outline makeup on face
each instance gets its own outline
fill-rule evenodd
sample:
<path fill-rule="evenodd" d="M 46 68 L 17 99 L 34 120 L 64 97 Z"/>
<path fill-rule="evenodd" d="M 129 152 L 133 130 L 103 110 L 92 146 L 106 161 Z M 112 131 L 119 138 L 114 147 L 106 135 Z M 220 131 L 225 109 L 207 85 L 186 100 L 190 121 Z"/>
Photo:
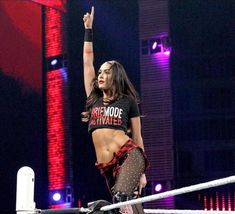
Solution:
<path fill-rule="evenodd" d="M 98 85 L 100 89 L 107 89 L 111 86 L 110 85 L 112 78 L 112 72 L 110 64 L 106 63 L 102 65 L 98 72 Z"/>

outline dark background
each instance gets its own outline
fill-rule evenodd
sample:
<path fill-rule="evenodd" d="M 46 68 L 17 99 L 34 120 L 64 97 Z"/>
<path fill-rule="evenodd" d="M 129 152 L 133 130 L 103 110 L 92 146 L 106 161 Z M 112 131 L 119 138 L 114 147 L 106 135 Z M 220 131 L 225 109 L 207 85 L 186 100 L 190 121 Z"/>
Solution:
<path fill-rule="evenodd" d="M 174 132 L 174 139 L 176 143 L 177 166 L 175 166 L 175 187 L 216 177 L 230 175 L 234 172 L 234 138 L 235 122 L 234 117 L 235 42 L 234 38 L 235 14 L 235 6 L 233 0 L 214 1 L 206 0 L 169 0 L 170 31 L 172 43 L 171 70 L 173 102 Z M 98 1 L 86 1 L 68 0 L 67 34 L 71 106 L 71 127 L 73 154 L 74 192 L 74 207 L 81 200 L 83 207 L 88 202 L 101 198 L 105 199 L 109 197 L 105 187 L 104 180 L 95 167 L 95 156 L 93 146 L 87 131 L 87 124 L 81 123 L 79 114 L 84 110 L 85 100 L 85 92 L 83 87 L 82 66 L 83 25 L 82 18 L 84 13 L 90 10 L 91 6 L 95 5 L 94 37 L 95 65 L 96 71 L 104 61 L 115 59 L 119 61 L 124 65 L 129 76 L 140 93 L 139 43 L 138 30 L 138 0 L 127 1 L 123 0 L 115 1 L 102 0 Z M 0 193 L 0 207 L 2 213 L 15 213 L 16 171 L 23 165 L 30 165 L 36 171 L 36 179 L 35 200 L 38 208 L 47 208 L 47 159 L 45 135 L 45 105 L 43 97 L 42 80 L 35 80 L 30 87 L 26 87 L 30 84 L 22 81 L 23 77 L 32 75 L 31 70 L 25 73 L 19 72 L 9 75 L 8 68 L 3 66 L 4 54 L 1 50 L 0 79 Z M 212 142 L 208 153 L 193 153 L 194 146 L 202 147 L 209 142 Z M 201 162 L 193 166 L 193 159 L 202 159 L 209 160 L 202 163 L 204 169 L 208 169 L 206 174 L 201 168 Z M 213 147 L 221 152 L 212 157 L 207 158 Z M 186 201 L 179 198 L 178 203 L 179 207 L 184 207 Z M 225 162 L 216 162 L 216 157 L 222 158 Z M 220 140 L 226 140 L 219 145 L 213 142 Z M 20 65 L 19 70 L 25 71 L 25 67 Z M 37 66 L 41 63 L 40 53 Z M 15 47 L 16 58 L 19 53 Z M 41 53 L 41 48 L 34 50 Z M 207 88 L 208 82 L 213 83 Z M 7 55 L 10 49 L 5 49 Z M 28 60 L 31 55 L 24 57 Z M 4 37 L 1 33 L 1 42 Z M 226 168 L 225 172 L 220 170 Z M 16 35 L 12 40 L 17 39 Z M 6 28 L 11 26 L 6 24 Z"/>

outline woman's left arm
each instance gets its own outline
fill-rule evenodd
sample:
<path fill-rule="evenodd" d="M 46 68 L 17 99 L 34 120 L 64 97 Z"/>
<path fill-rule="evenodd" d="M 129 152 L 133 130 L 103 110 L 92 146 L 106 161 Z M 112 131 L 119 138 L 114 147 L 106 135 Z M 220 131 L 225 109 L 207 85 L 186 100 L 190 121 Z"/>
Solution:
<path fill-rule="evenodd" d="M 142 148 L 144 152 L 144 148 L 143 141 L 141 131 L 141 123 L 139 115 L 138 117 L 135 117 L 131 118 L 131 132 L 133 141 L 141 148 Z"/>
<path fill-rule="evenodd" d="M 144 152 L 144 147 L 141 131 L 141 124 L 140 117 L 134 117 L 132 118 L 131 119 L 131 128 L 132 138 L 135 143 L 141 148 L 142 148 Z M 139 188 L 139 194 L 141 194 L 142 188 L 146 187 L 147 181 L 145 174 L 142 174 L 140 179 Z"/>

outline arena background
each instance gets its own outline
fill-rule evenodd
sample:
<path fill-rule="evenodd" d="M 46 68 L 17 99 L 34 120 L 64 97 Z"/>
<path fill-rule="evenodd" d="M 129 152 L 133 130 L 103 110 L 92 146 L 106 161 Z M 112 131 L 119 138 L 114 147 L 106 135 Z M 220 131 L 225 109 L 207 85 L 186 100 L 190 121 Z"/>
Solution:
<path fill-rule="evenodd" d="M 233 0 L 216 1 L 204 0 L 130 0 L 108 1 L 104 0 L 90 1 L 75 0 L 63 1 L 41 1 L 1 0 L 0 5 L 0 122 L 0 201 L 2 213 L 15 213 L 16 175 L 19 168 L 26 165 L 32 167 L 36 173 L 35 196 L 36 208 L 46 208 L 56 206 L 86 206 L 87 202 L 102 198 L 109 199 L 108 193 L 105 188 L 105 183 L 95 166 L 95 156 L 91 140 L 87 132 L 87 124 L 81 123 L 80 114 L 84 109 L 85 99 L 82 77 L 83 14 L 95 5 L 94 41 L 96 70 L 105 60 L 116 59 L 123 63 L 130 78 L 140 93 L 144 141 L 147 154 L 151 162 L 151 168 L 147 171 L 148 183 L 144 195 L 154 194 L 156 185 L 161 183 L 162 191 L 233 175 L 235 167 L 235 92 L 235 4 Z M 48 145 L 48 102 L 46 98 L 48 86 L 48 75 L 54 70 L 47 67 L 49 60 L 61 58 L 66 61 L 65 65 L 68 78 L 65 105 L 68 113 L 66 123 L 68 149 L 61 152 L 67 157 L 66 186 L 59 188 L 64 196 L 64 202 L 51 201 L 50 194 L 57 189 L 49 188 L 51 181 L 49 175 L 51 166 L 48 162 L 51 156 Z M 222 209 L 227 210 L 235 210 L 235 196 L 234 185 L 218 188 L 145 204 L 146 208 Z M 46 45 L 45 8 L 49 8 L 63 14 L 63 31 L 65 35 L 61 41 L 64 47 L 63 52 L 58 55 L 48 57 Z"/>

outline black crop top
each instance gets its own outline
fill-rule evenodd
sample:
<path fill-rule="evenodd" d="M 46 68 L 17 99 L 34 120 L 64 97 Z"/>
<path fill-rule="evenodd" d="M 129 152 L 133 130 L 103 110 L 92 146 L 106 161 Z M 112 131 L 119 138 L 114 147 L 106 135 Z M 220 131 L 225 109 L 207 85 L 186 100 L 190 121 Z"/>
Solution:
<path fill-rule="evenodd" d="M 91 133 L 96 129 L 103 128 L 107 128 L 123 130 L 126 134 L 127 131 L 130 118 L 140 116 L 139 109 L 137 104 L 135 100 L 128 96 L 125 96 L 121 98 L 120 99 L 113 102 L 108 105 L 103 105 L 103 103 L 102 98 L 98 99 L 92 108 L 89 122 L 89 126 L 88 130 L 90 134 Z"/>

